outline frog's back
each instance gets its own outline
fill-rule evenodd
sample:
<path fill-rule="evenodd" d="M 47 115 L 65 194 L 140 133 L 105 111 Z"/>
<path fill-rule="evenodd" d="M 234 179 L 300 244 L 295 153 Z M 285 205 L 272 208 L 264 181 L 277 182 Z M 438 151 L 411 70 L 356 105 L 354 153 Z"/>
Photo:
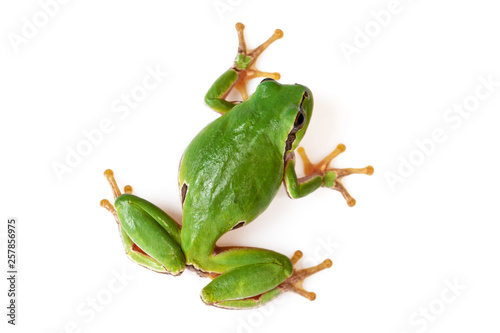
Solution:
<path fill-rule="evenodd" d="M 223 234 L 235 226 L 250 222 L 267 208 L 279 189 L 283 175 L 283 153 L 269 135 L 272 131 L 270 120 L 253 113 L 247 109 L 236 107 L 210 124 L 195 137 L 186 150 L 182 159 L 179 174 L 179 182 L 183 207 L 183 220 L 182 231 L 184 240 L 191 243 L 196 241 L 200 233 L 214 242 Z"/>

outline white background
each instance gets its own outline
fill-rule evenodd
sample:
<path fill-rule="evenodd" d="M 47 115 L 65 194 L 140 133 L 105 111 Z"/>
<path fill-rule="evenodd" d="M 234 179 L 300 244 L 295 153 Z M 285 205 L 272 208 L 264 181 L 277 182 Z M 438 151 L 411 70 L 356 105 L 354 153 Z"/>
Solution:
<path fill-rule="evenodd" d="M 391 7 L 390 1 L 193 1 L 91 1 L 61 3 L 45 23 L 40 1 L 3 2 L 0 6 L 1 171 L 2 269 L 5 273 L 6 219 L 12 216 L 18 217 L 18 326 L 6 325 L 7 283 L 0 284 L 2 326 L 18 332 L 146 332 L 150 331 L 265 332 L 305 330 L 319 332 L 493 332 L 499 330 L 500 293 L 498 189 L 500 185 L 498 157 L 500 86 L 482 87 L 480 77 L 500 82 L 499 12 L 493 1 L 400 1 L 396 13 L 384 18 L 382 28 L 373 15 Z M 304 252 L 304 263 L 313 264 L 330 256 L 335 266 L 308 279 L 303 286 L 318 294 L 313 303 L 295 294 L 287 294 L 259 310 L 231 311 L 205 306 L 199 299 L 199 291 L 209 282 L 188 271 L 178 278 L 153 273 L 127 260 L 112 216 L 98 205 L 100 200 L 112 196 L 102 173 L 107 168 L 114 169 L 120 186 L 133 184 L 135 193 L 157 204 L 179 220 L 181 215 L 176 176 L 179 159 L 191 138 L 218 115 L 203 104 L 203 96 L 214 80 L 232 64 L 238 46 L 234 23 L 243 21 L 249 48 L 257 46 L 279 27 L 285 36 L 270 47 L 256 65 L 262 70 L 281 72 L 281 82 L 306 84 L 315 94 L 315 114 L 303 143 L 314 162 L 343 142 L 348 150 L 332 163 L 337 167 L 375 166 L 374 176 L 351 176 L 343 182 L 357 201 L 355 208 L 348 208 L 340 194 L 323 188 L 304 199 L 291 201 L 282 189 L 267 211 L 251 225 L 226 235 L 221 244 L 257 246 L 272 249 L 291 256 L 297 248 Z M 123 94 L 128 94 L 142 84 L 148 67 L 169 73 L 126 117 L 113 111 Z M 113 126 L 78 163 L 58 179 L 53 163 L 65 164 L 69 149 L 75 149 L 87 139 L 83 133 L 97 128 L 103 119 L 111 119 Z M 476 88 L 484 97 L 466 118 L 444 118 L 453 106 L 476 101 Z M 428 144 L 436 128 L 445 134 L 440 143 Z M 356 53 L 347 58 L 340 46 L 358 46 Z M 25 26 L 35 20 L 40 27 L 29 35 Z M 427 143 L 425 156 L 415 141 Z M 401 159 L 415 161 L 412 171 Z M 372 29 L 364 40 L 359 30 Z M 391 187 L 387 177 L 400 176 Z M 16 46 L 13 35 L 25 40 Z"/>

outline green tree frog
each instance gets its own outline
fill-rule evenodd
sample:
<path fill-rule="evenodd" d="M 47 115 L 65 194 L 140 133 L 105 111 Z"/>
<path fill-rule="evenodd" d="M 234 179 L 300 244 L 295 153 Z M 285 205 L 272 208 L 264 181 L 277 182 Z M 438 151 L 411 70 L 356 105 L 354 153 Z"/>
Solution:
<path fill-rule="evenodd" d="M 207 304 L 223 308 L 243 309 L 260 306 L 286 291 L 293 291 L 311 300 L 315 299 L 315 294 L 302 289 L 302 281 L 307 277 L 332 265 L 329 259 L 314 267 L 298 270 L 293 267 L 303 254 L 298 250 L 291 258 L 270 250 L 237 246 L 223 247 L 215 245 L 219 238 L 231 230 L 242 227 L 251 222 L 268 207 L 283 182 L 290 198 L 301 198 L 321 187 L 336 189 L 342 193 L 350 207 L 356 203 L 341 183 L 341 178 L 354 173 L 371 175 L 374 171 L 370 165 L 364 168 L 336 169 L 329 167 L 330 161 L 346 148 L 342 144 L 318 164 L 311 164 L 303 149 L 297 149 L 304 162 L 304 177 L 298 178 L 296 174 L 294 152 L 305 133 L 311 119 L 313 107 L 313 96 L 308 88 L 300 84 L 287 85 L 278 83 L 279 74 L 262 72 L 255 68 L 255 60 L 271 43 L 284 35 L 277 29 L 269 39 L 254 50 L 247 50 L 243 34 L 244 24 L 236 23 L 239 42 L 238 52 L 232 67 L 221 75 L 210 88 L 205 97 L 206 104 L 222 115 L 201 131 L 188 146 L 181 160 L 178 181 L 183 214 L 181 225 L 155 205 L 132 194 L 132 188 L 128 185 L 121 194 L 111 170 L 106 170 L 105 175 L 110 184 L 115 200 L 113 205 L 106 198 L 100 202 L 116 219 L 128 258 L 141 265 L 156 272 L 180 275 L 187 267 L 213 280 L 201 290 L 201 300 Z M 246 89 L 247 82 L 254 77 L 265 77 L 249 98 Z M 241 92 L 242 102 L 227 101 L 227 95 L 234 88 Z"/>

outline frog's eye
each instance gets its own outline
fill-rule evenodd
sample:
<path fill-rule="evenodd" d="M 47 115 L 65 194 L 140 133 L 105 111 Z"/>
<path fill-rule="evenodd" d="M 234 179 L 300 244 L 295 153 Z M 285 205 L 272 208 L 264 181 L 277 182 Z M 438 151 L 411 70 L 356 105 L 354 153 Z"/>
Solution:
<path fill-rule="evenodd" d="M 296 131 L 300 129 L 304 126 L 305 122 L 305 115 L 303 110 L 301 109 L 300 109 L 295 119 L 294 126 L 294 130 Z"/>
<path fill-rule="evenodd" d="M 261 82 L 261 83 L 267 81 L 276 81 L 272 78 L 268 77 L 269 78 L 264 78 Z"/>

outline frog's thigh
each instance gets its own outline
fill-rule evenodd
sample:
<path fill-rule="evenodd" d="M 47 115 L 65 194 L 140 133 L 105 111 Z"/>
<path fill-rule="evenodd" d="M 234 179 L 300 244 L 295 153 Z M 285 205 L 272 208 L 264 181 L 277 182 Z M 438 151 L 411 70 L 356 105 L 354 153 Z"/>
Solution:
<path fill-rule="evenodd" d="M 141 250 L 137 246 L 130 238 L 127 234 L 125 230 L 120 225 L 120 231 L 127 256 L 134 262 L 142 266 L 157 272 L 162 273 L 169 273 L 165 266 L 161 264 L 145 253 Z"/>
<path fill-rule="evenodd" d="M 238 248 L 227 250 L 214 256 L 210 256 L 207 260 L 208 266 L 217 267 L 218 270 L 223 270 L 223 273 L 212 281 L 202 290 L 201 297 L 205 303 L 218 306 L 229 307 L 250 307 L 258 305 L 258 302 L 267 301 L 278 295 L 281 291 L 275 288 L 289 277 L 293 271 L 293 264 L 289 258 L 281 254 L 268 250 L 252 248 Z M 261 295 L 260 297 L 252 300 L 247 298 Z"/>
<path fill-rule="evenodd" d="M 117 198 L 115 202 L 116 212 L 120 222 L 120 228 L 125 248 L 128 256 L 134 261 L 150 269 L 161 272 L 168 272 L 174 275 L 180 274 L 183 270 L 185 265 L 185 261 L 183 252 L 179 244 L 178 228 L 172 218 L 149 202 L 131 194 L 123 194 Z M 139 247 L 140 251 L 135 250 L 135 246 Z"/>

